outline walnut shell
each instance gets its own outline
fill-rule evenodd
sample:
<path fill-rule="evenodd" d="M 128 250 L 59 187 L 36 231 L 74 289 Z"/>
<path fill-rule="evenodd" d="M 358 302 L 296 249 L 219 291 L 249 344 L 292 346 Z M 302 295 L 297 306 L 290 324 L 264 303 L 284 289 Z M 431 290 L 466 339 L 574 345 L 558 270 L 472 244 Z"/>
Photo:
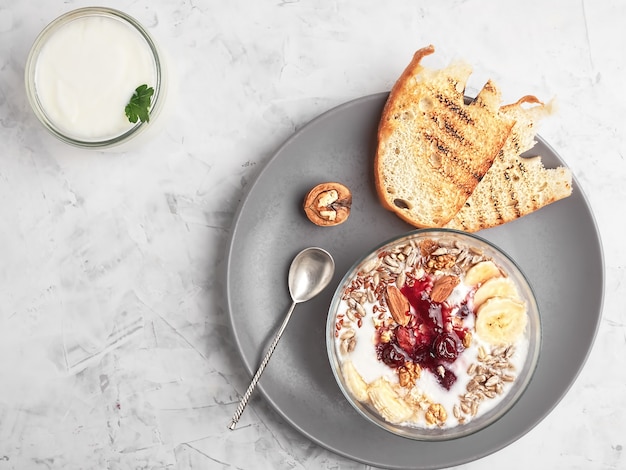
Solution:
<path fill-rule="evenodd" d="M 319 226 L 331 226 L 338 225 L 346 221 L 350 213 L 352 201 L 351 191 L 343 184 L 335 182 L 326 182 L 318 185 L 311 189 L 305 198 L 303 206 L 306 215 L 310 221 Z"/>

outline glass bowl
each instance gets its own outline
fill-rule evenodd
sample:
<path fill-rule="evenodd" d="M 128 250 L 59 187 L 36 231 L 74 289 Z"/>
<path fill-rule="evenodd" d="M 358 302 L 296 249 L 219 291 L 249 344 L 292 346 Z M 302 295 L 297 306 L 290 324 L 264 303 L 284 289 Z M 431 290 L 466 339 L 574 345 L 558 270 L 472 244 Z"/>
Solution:
<path fill-rule="evenodd" d="M 531 380 L 538 361 L 541 343 L 541 326 L 538 308 L 532 289 L 521 270 L 509 256 L 491 243 L 475 235 L 448 229 L 421 229 L 389 240 L 367 253 L 345 274 L 332 299 L 326 327 L 327 350 L 333 374 L 345 398 L 362 416 L 391 433 L 418 440 L 445 440 L 465 436 L 485 428 L 500 418 L 515 404 Z"/>
<path fill-rule="evenodd" d="M 164 64 L 154 41 L 142 25 L 129 15 L 115 9 L 100 7 L 86 7 L 69 11 L 48 24 L 36 38 L 28 56 L 25 69 L 25 84 L 27 97 L 35 115 L 48 131 L 61 140 L 76 147 L 102 149 L 122 144 L 143 132 L 156 117 L 164 99 L 165 91 L 165 77 Z M 125 113 L 125 108 L 137 87 L 145 84 L 154 90 L 149 107 L 149 122 L 131 122 Z"/>

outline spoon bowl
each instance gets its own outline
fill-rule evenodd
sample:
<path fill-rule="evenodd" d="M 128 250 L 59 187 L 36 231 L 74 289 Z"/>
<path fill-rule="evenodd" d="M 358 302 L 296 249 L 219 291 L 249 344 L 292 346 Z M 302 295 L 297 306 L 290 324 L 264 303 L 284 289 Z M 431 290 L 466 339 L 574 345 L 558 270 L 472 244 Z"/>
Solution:
<path fill-rule="evenodd" d="M 312 247 L 303 250 L 294 258 L 290 267 L 288 278 L 289 291 L 293 302 L 298 303 L 307 301 L 319 294 L 329 283 L 334 273 L 334 261 L 328 252 L 316 247 Z"/>

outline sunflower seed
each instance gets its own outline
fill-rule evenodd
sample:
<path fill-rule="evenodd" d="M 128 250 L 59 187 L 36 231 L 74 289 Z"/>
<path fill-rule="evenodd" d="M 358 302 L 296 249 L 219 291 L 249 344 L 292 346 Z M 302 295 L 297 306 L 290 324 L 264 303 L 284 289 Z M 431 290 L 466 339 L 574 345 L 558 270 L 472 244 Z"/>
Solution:
<path fill-rule="evenodd" d="M 486 380 L 484 385 L 489 388 L 493 387 L 494 386 L 499 383 L 500 383 L 500 379 L 499 376 L 495 375 L 494 375 L 490 377 L 490 378 Z"/>
<path fill-rule="evenodd" d="M 355 331 L 352 329 L 348 329 L 341 334 L 340 339 L 342 340 L 346 340 L 354 337 L 355 335 Z"/>
<path fill-rule="evenodd" d="M 396 284 L 399 289 L 403 289 L 401 288 L 404 287 L 406 280 L 406 274 L 403 270 L 402 272 L 400 272 L 396 280 Z"/>

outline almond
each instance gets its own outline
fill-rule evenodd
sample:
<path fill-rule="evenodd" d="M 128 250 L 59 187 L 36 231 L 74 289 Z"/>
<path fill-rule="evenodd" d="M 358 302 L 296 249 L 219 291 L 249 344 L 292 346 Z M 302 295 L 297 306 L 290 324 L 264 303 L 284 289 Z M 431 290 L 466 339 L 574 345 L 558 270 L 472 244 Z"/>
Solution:
<path fill-rule="evenodd" d="M 433 302 L 440 303 L 445 301 L 457 285 L 459 284 L 460 280 L 457 276 L 451 275 L 444 275 L 436 280 L 434 283 L 431 294 L 431 299 Z"/>
<path fill-rule="evenodd" d="M 386 298 L 390 313 L 395 321 L 402 326 L 406 326 L 410 320 L 410 304 L 408 300 L 396 286 L 388 285 L 386 289 Z"/>

